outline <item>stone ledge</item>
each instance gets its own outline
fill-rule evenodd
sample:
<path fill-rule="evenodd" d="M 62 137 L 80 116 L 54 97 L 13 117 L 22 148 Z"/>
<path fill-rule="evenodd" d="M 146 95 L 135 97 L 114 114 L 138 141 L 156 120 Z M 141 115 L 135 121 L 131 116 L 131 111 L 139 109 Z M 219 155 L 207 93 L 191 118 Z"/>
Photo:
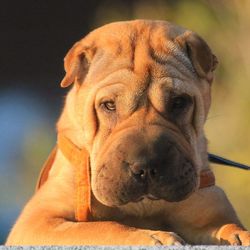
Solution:
<path fill-rule="evenodd" d="M 136 247 L 126 246 L 7 246 L 0 246 L 0 250 L 162 250 L 166 249 L 171 250 L 246 250 L 250 249 L 250 245 L 249 247 L 237 246 L 207 246 L 203 245 L 205 246 L 179 246 L 181 247 L 173 246 L 158 246 L 152 247 L 140 246 Z"/>

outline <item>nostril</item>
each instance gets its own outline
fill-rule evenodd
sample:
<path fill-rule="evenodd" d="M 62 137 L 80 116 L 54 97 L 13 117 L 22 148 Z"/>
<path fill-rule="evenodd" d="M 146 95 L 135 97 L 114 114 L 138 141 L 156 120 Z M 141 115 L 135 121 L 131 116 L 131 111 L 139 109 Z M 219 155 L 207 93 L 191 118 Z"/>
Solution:
<path fill-rule="evenodd" d="M 147 170 L 146 170 L 144 165 L 139 163 L 135 163 L 131 165 L 130 166 L 131 172 L 132 172 L 134 176 L 140 179 L 145 179 L 147 174 Z"/>
<path fill-rule="evenodd" d="M 157 170 L 153 168 L 154 169 L 150 169 L 150 175 L 151 177 L 155 177 L 157 174 Z"/>
<path fill-rule="evenodd" d="M 140 178 L 144 179 L 146 176 L 146 171 L 143 169 L 142 168 L 138 174 L 137 174 Z"/>

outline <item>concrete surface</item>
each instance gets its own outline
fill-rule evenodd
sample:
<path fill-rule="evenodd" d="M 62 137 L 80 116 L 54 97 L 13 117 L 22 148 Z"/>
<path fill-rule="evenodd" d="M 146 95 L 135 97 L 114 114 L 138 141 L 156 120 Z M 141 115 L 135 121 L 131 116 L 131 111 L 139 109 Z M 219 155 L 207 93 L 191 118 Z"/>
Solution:
<path fill-rule="evenodd" d="M 23 246 L 11 247 L 0 246 L 0 250 L 162 250 L 166 249 L 171 250 L 219 250 L 235 250 L 233 249 L 240 250 L 250 250 L 250 247 L 234 246 L 183 246 L 177 247 L 172 246 L 168 247 L 166 246 L 146 247 L 140 246 L 142 247 L 132 247 L 126 246 L 128 247 L 108 246 L 40 246 L 36 247 L 32 246 L 21 247 Z"/>

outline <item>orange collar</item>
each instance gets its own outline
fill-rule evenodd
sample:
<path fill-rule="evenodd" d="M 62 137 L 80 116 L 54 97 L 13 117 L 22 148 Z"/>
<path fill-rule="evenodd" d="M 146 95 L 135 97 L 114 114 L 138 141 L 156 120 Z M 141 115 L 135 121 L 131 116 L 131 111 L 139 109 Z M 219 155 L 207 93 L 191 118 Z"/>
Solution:
<path fill-rule="evenodd" d="M 91 218 L 91 191 L 90 176 L 89 155 L 88 151 L 84 148 L 81 149 L 74 144 L 67 138 L 63 134 L 58 134 L 58 140 L 57 144 L 59 148 L 63 154 L 76 169 L 76 178 L 75 182 L 76 184 L 75 213 L 75 217 L 76 221 L 89 221 Z M 48 178 L 49 172 L 54 162 L 57 150 L 56 146 L 52 151 L 49 157 L 45 163 L 42 169 L 37 183 L 36 190 L 37 190 L 45 183 Z M 215 177 L 213 173 L 210 169 L 206 169 L 201 171 L 200 176 L 200 189 L 215 185 Z"/>
<path fill-rule="evenodd" d="M 47 181 L 49 174 L 50 169 L 51 169 L 54 162 L 56 153 L 58 147 L 63 154 L 68 160 L 76 169 L 75 182 L 76 189 L 75 202 L 75 217 L 76 221 L 89 221 L 91 218 L 91 186 L 90 182 L 89 159 L 89 153 L 85 148 L 81 149 L 71 142 L 68 138 L 61 134 L 58 134 L 58 138 L 57 145 L 52 151 L 44 165 L 42 169 L 37 183 L 36 190 L 37 190 Z"/>

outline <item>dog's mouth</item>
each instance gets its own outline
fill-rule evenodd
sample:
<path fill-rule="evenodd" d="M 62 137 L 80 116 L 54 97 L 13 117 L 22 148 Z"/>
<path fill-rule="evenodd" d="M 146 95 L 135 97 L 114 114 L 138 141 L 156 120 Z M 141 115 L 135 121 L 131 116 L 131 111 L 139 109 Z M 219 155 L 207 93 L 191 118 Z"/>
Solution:
<path fill-rule="evenodd" d="M 125 181 L 112 183 L 108 183 L 104 181 L 100 181 L 98 188 L 95 193 L 97 199 L 104 204 L 111 207 L 117 207 L 125 205 L 129 203 L 136 203 L 140 202 L 144 200 L 149 200 L 154 201 L 163 200 L 169 202 L 178 202 L 187 199 L 197 188 L 198 182 L 198 178 L 195 170 L 189 177 L 183 180 L 178 181 L 174 179 L 170 179 L 166 178 L 160 181 L 156 181 L 152 183 L 149 182 L 139 183 L 130 178 Z M 110 182 L 116 178 L 110 177 Z M 121 176 L 117 176 L 118 179 L 123 179 Z M 108 179 L 108 176 L 104 177 Z"/>
<path fill-rule="evenodd" d="M 178 186 L 159 186 L 154 189 L 153 187 L 150 192 L 135 196 L 129 199 L 129 197 L 125 203 L 131 202 L 135 202 L 136 203 L 141 201 L 145 199 L 152 200 L 150 201 L 164 200 L 170 202 L 178 202 L 187 199 L 197 188 L 198 179 L 194 176 L 192 180 L 188 181 L 185 182 Z"/>
<path fill-rule="evenodd" d="M 145 199 L 147 199 L 153 201 L 164 200 L 164 199 L 151 194 L 146 194 L 148 195 L 144 195 L 134 200 L 131 201 L 136 203 L 141 201 Z"/>
<path fill-rule="evenodd" d="M 102 154 L 100 153 L 96 163 L 95 169 L 99 169 L 93 176 L 93 193 L 99 201 L 108 206 L 121 206 L 131 202 L 139 202 L 145 199 L 154 201 L 161 200 L 172 202 L 177 202 L 186 199 L 196 189 L 198 181 L 196 164 L 190 155 L 191 150 L 189 144 L 185 141 L 180 144 L 179 142 L 182 138 L 173 132 L 167 134 L 162 126 L 148 126 L 145 130 L 149 131 L 145 135 L 135 130 L 128 131 L 126 135 L 113 141 L 111 145 Z"/>
<path fill-rule="evenodd" d="M 113 207 L 117 207 L 125 205 L 130 202 L 137 203 L 145 199 L 153 201 L 162 200 L 169 202 L 178 202 L 187 199 L 197 188 L 199 178 L 195 167 L 191 161 L 183 161 L 181 167 L 182 171 L 174 171 L 174 168 L 170 168 L 166 171 L 163 171 L 161 175 L 157 176 L 147 176 L 143 179 L 138 180 L 138 176 L 132 175 L 131 176 L 130 171 L 126 165 L 118 167 L 123 171 L 115 171 L 112 169 L 104 166 L 97 177 L 95 184 L 97 184 L 93 190 L 96 197 L 99 201 L 105 205 Z"/>
<path fill-rule="evenodd" d="M 155 201 L 153 200 L 160 200 L 160 198 L 155 196 L 151 194 L 149 194 L 145 196 L 142 198 L 147 198 L 147 199 Z"/>
<path fill-rule="evenodd" d="M 132 199 L 131 201 L 136 203 L 141 201 L 145 199 L 148 199 L 153 201 L 160 200 L 162 199 L 151 194 L 146 194 L 148 195 L 143 195 L 135 199 Z"/>

